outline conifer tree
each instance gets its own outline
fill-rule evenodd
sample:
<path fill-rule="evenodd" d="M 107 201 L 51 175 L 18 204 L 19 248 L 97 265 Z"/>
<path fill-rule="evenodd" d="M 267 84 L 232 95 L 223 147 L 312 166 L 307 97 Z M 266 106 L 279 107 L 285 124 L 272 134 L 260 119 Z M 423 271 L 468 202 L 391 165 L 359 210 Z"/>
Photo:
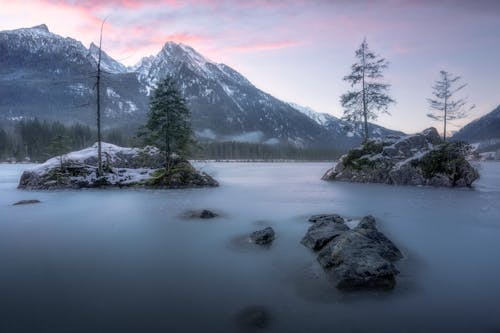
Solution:
<path fill-rule="evenodd" d="M 144 138 L 145 143 L 155 145 L 163 151 L 165 156 L 165 168 L 170 170 L 172 157 L 174 154 L 183 157 L 187 155 L 192 139 L 192 132 L 190 120 L 190 113 L 185 100 L 176 86 L 175 82 L 172 77 L 168 77 L 159 83 L 151 98 L 150 105 L 150 109 L 147 122 L 144 128 L 145 131 L 141 134 Z"/>
<path fill-rule="evenodd" d="M 355 52 L 355 56 L 358 61 L 351 66 L 351 73 L 343 78 L 343 80 L 349 82 L 353 89 L 342 95 L 340 99 L 342 107 L 344 108 L 344 119 L 356 125 L 361 121 L 363 122 L 364 136 L 364 143 L 368 140 L 369 136 L 368 127 L 368 120 L 377 118 L 377 113 L 380 112 L 389 114 L 388 109 L 389 105 L 396 102 L 386 93 L 391 85 L 379 82 L 383 77 L 382 71 L 388 67 L 388 62 L 384 59 L 374 54 L 369 48 L 365 38 L 359 48 Z"/>

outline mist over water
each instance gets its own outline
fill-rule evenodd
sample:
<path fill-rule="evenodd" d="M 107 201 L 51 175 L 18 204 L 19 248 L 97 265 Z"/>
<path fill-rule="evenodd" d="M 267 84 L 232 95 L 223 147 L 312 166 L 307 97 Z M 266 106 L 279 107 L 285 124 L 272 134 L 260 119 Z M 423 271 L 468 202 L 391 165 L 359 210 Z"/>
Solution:
<path fill-rule="evenodd" d="M 265 309 L 269 316 L 267 332 L 500 332 L 500 286 L 500 162 L 479 164 L 481 178 L 472 189 L 459 189 L 324 182 L 319 179 L 331 164 L 324 163 L 198 163 L 199 167 L 213 175 L 221 184 L 220 188 L 180 190 L 117 189 L 41 192 L 16 190 L 18 178 L 27 165 L 0 165 L 0 332 L 224 332 L 247 331 L 238 320 L 239 313 L 252 305 Z M 396 263 L 401 272 L 394 291 L 340 293 L 329 281 L 317 262 L 313 253 L 299 243 L 310 224 L 307 219 L 311 214 L 336 213 L 349 217 L 376 216 L 379 227 L 405 253 L 405 260 Z M 270 247 L 261 247 L 248 243 L 246 236 L 251 232 L 272 225 L 278 237 Z M 186 219 L 182 216 L 185 211 L 205 208 L 221 213 L 221 217 L 209 220 Z M 24 206 L 11 206 L 20 199 L 39 199 L 43 203 Z"/>

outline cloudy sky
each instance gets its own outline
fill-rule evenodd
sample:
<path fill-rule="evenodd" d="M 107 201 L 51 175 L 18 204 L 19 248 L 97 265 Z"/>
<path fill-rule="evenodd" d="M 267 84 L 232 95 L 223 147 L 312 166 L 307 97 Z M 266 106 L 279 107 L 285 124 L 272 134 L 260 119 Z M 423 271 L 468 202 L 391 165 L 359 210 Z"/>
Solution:
<path fill-rule="evenodd" d="M 158 53 L 165 41 L 181 42 L 191 46 L 213 61 L 226 63 L 247 77 L 258 87 L 281 99 L 312 107 L 317 111 L 343 116 L 338 97 L 349 88 L 342 80 L 354 60 L 354 51 L 365 36 L 372 50 L 389 60 L 390 66 L 386 73 L 386 81 L 392 84 L 391 95 L 397 102 L 390 110 L 393 116 L 381 116 L 376 122 L 387 127 L 412 132 L 437 124 L 427 117 L 428 106 L 425 98 L 430 97 L 432 84 L 442 68 L 459 75 L 469 84 L 462 92 L 477 107 L 468 119 L 453 122 L 453 129 L 494 109 L 500 102 L 500 1 L 492 0 L 365 0 L 296 1 L 262 0 L 223 1 L 207 0 L 81 0 L 0 0 L 0 31 L 46 23 L 52 32 L 80 40 L 86 45 L 98 39 L 100 21 L 107 16 L 104 34 L 103 49 L 116 59 L 128 65 L 135 64 L 141 57 Z"/>

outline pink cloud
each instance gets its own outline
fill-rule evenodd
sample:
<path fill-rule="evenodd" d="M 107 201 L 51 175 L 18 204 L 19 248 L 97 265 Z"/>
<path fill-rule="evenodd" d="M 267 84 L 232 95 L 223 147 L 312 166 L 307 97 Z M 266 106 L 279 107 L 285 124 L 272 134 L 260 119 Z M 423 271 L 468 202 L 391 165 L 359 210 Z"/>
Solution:
<path fill-rule="evenodd" d="M 231 47 L 227 50 L 235 52 L 256 52 L 263 51 L 276 50 L 288 48 L 297 46 L 303 44 L 303 43 L 296 41 L 278 41 L 276 42 L 266 42 L 251 44 L 242 45 Z"/>

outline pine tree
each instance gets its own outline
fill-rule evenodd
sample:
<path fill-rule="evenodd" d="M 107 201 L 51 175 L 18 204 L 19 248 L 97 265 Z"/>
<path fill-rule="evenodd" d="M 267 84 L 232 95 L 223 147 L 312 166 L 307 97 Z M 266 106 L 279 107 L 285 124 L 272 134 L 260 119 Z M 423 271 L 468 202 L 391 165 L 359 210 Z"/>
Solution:
<path fill-rule="evenodd" d="M 144 128 L 144 132 L 140 134 L 145 138 L 145 143 L 155 145 L 163 151 L 165 156 L 165 166 L 168 171 L 171 166 L 171 159 L 174 154 L 184 157 L 188 154 L 189 146 L 192 142 L 192 133 L 190 121 L 190 113 L 185 100 L 176 86 L 175 82 L 172 77 L 167 77 L 164 81 L 160 82 L 155 90 L 151 99 L 148 120 Z"/>
<path fill-rule="evenodd" d="M 368 126 L 368 119 L 377 119 L 377 112 L 388 113 L 388 106 L 396 101 L 386 94 L 391 85 L 379 82 L 383 78 L 382 71 L 388 67 L 388 62 L 383 58 L 377 57 L 369 48 L 365 38 L 359 48 L 355 52 L 355 56 L 358 61 L 351 66 L 351 73 L 343 78 L 343 80 L 349 82 L 351 86 L 357 88 L 349 91 L 340 97 L 341 104 L 344 109 L 344 119 L 356 125 L 363 120 L 364 136 L 365 143 L 369 139 Z"/>
<path fill-rule="evenodd" d="M 68 137 L 67 137 L 63 135 L 56 135 L 51 142 L 49 149 L 55 156 L 59 156 L 60 165 L 60 169 L 62 172 L 63 168 L 64 158 L 64 153 L 68 152 L 69 142 Z"/>
<path fill-rule="evenodd" d="M 440 72 L 440 79 L 436 81 L 433 86 L 433 90 L 432 94 L 436 97 L 427 99 L 429 103 L 430 108 L 438 112 L 439 113 L 428 113 L 427 116 L 438 121 L 443 121 L 443 140 L 446 141 L 447 121 L 461 119 L 467 117 L 469 111 L 473 109 L 475 105 L 472 106 L 466 110 L 467 98 L 456 99 L 452 99 L 453 95 L 468 85 L 466 84 L 459 84 L 461 78 L 460 76 L 456 76 L 446 71 L 442 70 Z M 458 84 L 458 87 L 454 86 Z"/>

